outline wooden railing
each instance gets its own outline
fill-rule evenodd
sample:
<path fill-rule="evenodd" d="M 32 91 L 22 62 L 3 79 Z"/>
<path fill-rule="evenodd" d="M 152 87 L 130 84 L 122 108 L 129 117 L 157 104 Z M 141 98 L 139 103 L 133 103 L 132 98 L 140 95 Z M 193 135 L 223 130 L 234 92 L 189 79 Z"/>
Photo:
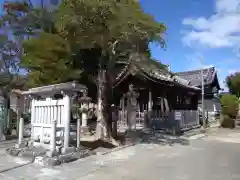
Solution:
<path fill-rule="evenodd" d="M 174 127 L 178 125 L 180 129 L 184 130 L 192 128 L 200 125 L 199 116 L 199 115 L 198 111 L 192 110 L 183 110 L 179 111 L 175 110 L 166 112 L 163 112 L 159 110 L 153 110 L 151 113 L 150 126 L 155 128 L 156 129 L 162 129 Z M 148 117 L 147 111 L 142 112 L 138 111 L 137 110 L 136 117 L 136 126 L 139 127 L 144 127 L 144 118 Z M 126 110 L 124 111 L 119 111 L 118 122 L 118 126 L 121 127 L 126 127 L 127 129 L 127 112 Z"/>

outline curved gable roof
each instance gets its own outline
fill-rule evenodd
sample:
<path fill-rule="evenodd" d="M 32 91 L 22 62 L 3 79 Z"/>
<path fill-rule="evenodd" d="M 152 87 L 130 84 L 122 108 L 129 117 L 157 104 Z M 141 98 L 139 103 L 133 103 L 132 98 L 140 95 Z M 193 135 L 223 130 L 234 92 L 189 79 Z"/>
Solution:
<path fill-rule="evenodd" d="M 186 71 L 184 72 L 180 72 L 174 73 L 178 76 L 186 80 L 190 81 L 190 85 L 195 86 L 201 86 L 201 69 L 197 69 L 199 70 Z M 208 85 L 214 83 L 215 79 L 217 82 L 217 88 L 220 89 L 220 87 L 217 76 L 217 72 L 215 68 L 216 67 L 209 67 L 211 68 L 207 68 L 203 69 L 204 83 L 206 85 Z"/>

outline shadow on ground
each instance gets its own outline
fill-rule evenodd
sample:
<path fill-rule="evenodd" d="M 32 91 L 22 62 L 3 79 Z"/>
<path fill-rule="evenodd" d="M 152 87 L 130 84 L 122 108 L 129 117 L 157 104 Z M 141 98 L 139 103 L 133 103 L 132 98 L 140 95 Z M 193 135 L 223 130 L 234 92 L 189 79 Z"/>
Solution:
<path fill-rule="evenodd" d="M 94 141 L 81 141 L 81 146 L 88 148 L 92 150 L 96 149 L 102 147 L 100 148 L 111 149 L 115 147 L 115 146 L 108 142 L 103 141 L 101 140 L 98 140 Z"/>
<path fill-rule="evenodd" d="M 176 136 L 162 133 L 153 133 L 145 132 L 141 130 L 137 130 L 137 131 L 129 133 L 123 132 L 124 133 L 119 133 L 117 138 L 115 139 L 120 142 L 121 145 L 126 145 L 134 143 L 135 144 L 140 144 L 138 143 L 145 144 L 153 144 L 164 145 L 173 146 L 178 144 L 179 145 L 190 145 L 189 140 L 180 136 Z M 95 141 L 90 142 L 88 141 L 81 141 L 81 145 L 86 148 L 88 148 L 92 150 L 105 149 L 111 149 L 116 147 L 109 142 L 106 142 L 101 140 L 97 140 Z"/>
<path fill-rule="evenodd" d="M 144 144 L 151 144 L 166 145 L 173 146 L 177 144 L 180 145 L 190 145 L 189 140 L 186 139 L 179 136 L 170 135 L 162 133 L 148 133 L 141 131 L 141 139 L 142 139 L 141 143 Z"/>

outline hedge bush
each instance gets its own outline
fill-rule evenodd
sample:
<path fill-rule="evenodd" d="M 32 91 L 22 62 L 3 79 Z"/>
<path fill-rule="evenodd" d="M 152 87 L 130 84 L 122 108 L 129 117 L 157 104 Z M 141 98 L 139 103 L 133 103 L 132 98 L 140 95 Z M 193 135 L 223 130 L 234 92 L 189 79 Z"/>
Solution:
<path fill-rule="evenodd" d="M 221 122 L 221 126 L 223 127 L 230 128 L 234 128 L 235 124 L 235 119 L 237 115 L 238 111 L 239 101 L 237 97 L 235 95 L 227 94 L 228 95 L 223 95 L 220 100 L 221 101 L 222 109 L 222 114 L 223 114 Z"/>

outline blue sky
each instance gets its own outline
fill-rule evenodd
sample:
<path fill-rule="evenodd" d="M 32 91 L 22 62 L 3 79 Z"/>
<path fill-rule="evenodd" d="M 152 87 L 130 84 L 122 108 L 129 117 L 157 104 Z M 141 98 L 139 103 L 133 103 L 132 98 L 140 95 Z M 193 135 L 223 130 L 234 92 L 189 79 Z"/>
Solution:
<path fill-rule="evenodd" d="M 155 58 L 166 64 L 170 65 L 172 71 L 176 72 L 197 69 L 203 67 L 215 66 L 218 71 L 219 80 L 222 87 L 226 90 L 226 87 L 224 81 L 226 76 L 233 72 L 240 71 L 240 0 L 140 0 L 141 5 L 146 12 L 150 14 L 158 21 L 163 23 L 167 26 L 167 30 L 165 37 L 167 44 L 166 50 L 160 49 L 161 47 L 151 46 L 152 54 Z M 32 2 L 39 2 L 39 0 L 32 0 Z M 43 0 L 48 3 L 50 0 Z M 4 0 L 0 0 L 1 4 Z M 51 0 L 52 1 L 58 1 L 56 0 Z"/>
<path fill-rule="evenodd" d="M 200 68 L 202 63 L 204 67 L 215 66 L 217 69 L 220 82 L 222 87 L 226 89 L 225 83 L 223 81 L 228 74 L 233 72 L 240 71 L 240 0 L 140 0 L 141 3 L 144 10 L 154 16 L 157 21 L 162 22 L 167 26 L 166 39 L 167 43 L 167 47 L 165 51 L 155 46 L 151 46 L 152 54 L 158 60 L 171 66 L 171 70 L 175 72 L 196 69 Z"/>

